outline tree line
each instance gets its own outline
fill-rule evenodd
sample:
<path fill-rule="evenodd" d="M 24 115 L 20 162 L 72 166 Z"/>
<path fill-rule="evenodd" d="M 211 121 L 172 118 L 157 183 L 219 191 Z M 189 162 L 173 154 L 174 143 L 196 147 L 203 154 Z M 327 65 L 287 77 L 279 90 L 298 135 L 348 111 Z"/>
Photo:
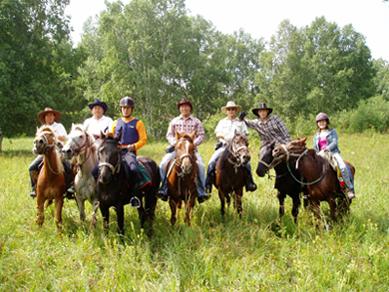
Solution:
<path fill-rule="evenodd" d="M 297 128 L 318 111 L 324 110 L 346 123 L 353 123 L 345 112 L 354 111 L 354 117 L 364 108 L 388 106 L 389 94 L 389 63 L 384 60 L 374 60 L 363 36 L 350 25 L 342 27 L 321 17 L 315 19 L 310 25 L 300 28 L 284 20 L 269 42 L 255 38 L 241 30 L 232 34 L 221 33 L 208 21 L 201 16 L 190 16 L 183 0 L 132 0 L 127 5 L 119 1 L 107 4 L 106 8 L 95 21 L 91 18 L 85 25 L 81 42 L 74 47 L 70 38 L 69 18 L 64 13 L 69 0 L 0 0 L 0 127 L 6 135 L 34 134 L 36 124 L 36 113 L 47 105 L 62 111 L 65 125 L 73 121 L 82 121 L 88 114 L 87 103 L 97 97 L 107 102 L 110 107 L 109 116 L 118 115 L 118 100 L 125 95 L 132 95 L 136 101 L 136 115 L 146 123 L 150 136 L 159 138 L 165 134 L 169 120 L 177 114 L 176 103 L 180 97 L 187 96 L 193 101 L 196 115 L 206 121 L 212 121 L 227 100 L 234 100 L 247 110 L 253 107 L 259 100 L 268 102 L 287 121 L 291 128 Z M 389 118 L 387 123 L 378 130 L 386 130 L 389 125 Z M 373 122 L 367 121 L 367 128 Z"/>

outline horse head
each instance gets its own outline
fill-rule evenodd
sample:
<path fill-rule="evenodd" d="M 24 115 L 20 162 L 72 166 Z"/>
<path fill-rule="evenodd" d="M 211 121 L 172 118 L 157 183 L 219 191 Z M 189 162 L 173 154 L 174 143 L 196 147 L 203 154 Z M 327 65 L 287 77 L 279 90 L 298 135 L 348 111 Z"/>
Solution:
<path fill-rule="evenodd" d="M 44 125 L 37 129 L 36 135 L 33 144 L 34 144 L 33 149 L 34 154 L 44 154 L 50 149 L 55 147 L 56 145 L 57 140 L 54 133 L 54 130 L 49 126 Z"/>
<path fill-rule="evenodd" d="M 273 165 L 274 158 L 272 153 L 275 148 L 275 146 L 276 140 L 271 143 L 263 146 L 260 150 L 258 166 L 257 167 L 256 172 L 259 177 L 264 177 L 267 172 L 272 168 L 272 163 Z"/>
<path fill-rule="evenodd" d="M 176 133 L 176 138 L 177 142 L 175 146 L 176 158 L 176 163 L 181 169 L 181 175 L 187 175 L 192 173 L 193 166 L 195 162 L 195 147 L 193 142 L 195 136 L 195 132 L 189 134 L 181 133 Z"/>
<path fill-rule="evenodd" d="M 66 159 L 70 159 L 74 156 L 78 155 L 80 153 L 85 149 L 93 144 L 93 140 L 92 136 L 89 135 L 81 124 L 72 124 L 71 132 L 69 133 L 67 142 L 61 150 L 63 154 Z"/>
<path fill-rule="evenodd" d="M 289 160 L 290 153 L 296 154 L 300 154 L 304 152 L 306 149 L 306 142 L 307 138 L 305 136 L 304 138 L 298 139 L 290 142 L 286 144 L 280 144 L 274 147 L 274 148 L 272 152 L 273 157 L 282 160 Z"/>
<path fill-rule="evenodd" d="M 235 131 L 234 137 L 232 138 L 230 142 L 227 146 L 227 148 L 230 153 L 232 157 L 232 158 L 231 162 L 238 167 L 243 165 L 249 162 L 251 158 L 249 151 L 248 144 L 248 140 L 246 135 Z"/>
<path fill-rule="evenodd" d="M 98 149 L 98 157 L 99 165 L 98 163 L 99 171 L 98 182 L 104 184 L 108 184 L 112 179 L 114 175 L 120 172 L 121 158 L 120 148 L 118 146 L 118 140 L 113 138 L 109 136 L 103 136 L 103 140 Z"/>

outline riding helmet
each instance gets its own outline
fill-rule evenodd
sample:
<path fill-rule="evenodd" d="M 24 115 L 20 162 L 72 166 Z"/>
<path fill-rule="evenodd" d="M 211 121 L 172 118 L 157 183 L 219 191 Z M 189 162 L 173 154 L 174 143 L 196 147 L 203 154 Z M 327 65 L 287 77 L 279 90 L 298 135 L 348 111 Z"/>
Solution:
<path fill-rule="evenodd" d="M 321 120 L 326 120 L 328 124 L 329 122 L 329 117 L 326 113 L 322 112 L 319 112 L 321 113 L 317 114 L 316 118 L 316 122 L 323 121 Z"/>
<path fill-rule="evenodd" d="M 133 108 L 135 103 L 134 102 L 133 98 L 128 96 L 123 97 L 120 101 L 120 107 L 131 107 Z"/>

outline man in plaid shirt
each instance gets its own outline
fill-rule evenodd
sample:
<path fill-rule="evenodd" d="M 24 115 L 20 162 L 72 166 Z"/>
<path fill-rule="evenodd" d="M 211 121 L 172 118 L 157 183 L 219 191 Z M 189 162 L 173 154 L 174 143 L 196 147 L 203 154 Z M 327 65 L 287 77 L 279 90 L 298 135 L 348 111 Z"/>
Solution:
<path fill-rule="evenodd" d="M 270 115 L 274 109 L 268 107 L 265 103 L 260 103 L 259 107 L 252 110 L 252 112 L 259 118 L 254 120 L 249 120 L 245 119 L 245 113 L 241 113 L 239 118 L 245 122 L 248 127 L 253 129 L 257 131 L 260 137 L 261 141 L 261 148 L 272 143 L 274 141 L 280 144 L 284 144 L 291 141 L 289 133 L 284 123 L 278 116 Z"/>
<path fill-rule="evenodd" d="M 160 172 L 162 184 L 158 192 L 158 194 L 161 199 L 166 201 L 168 199 L 167 188 L 167 166 L 170 161 L 175 158 L 175 154 L 174 147 L 177 141 L 176 138 L 176 133 L 185 133 L 189 134 L 195 131 L 196 135 L 194 142 L 196 148 L 201 144 L 205 136 L 205 132 L 202 124 L 200 120 L 191 115 L 193 107 L 190 101 L 184 98 L 178 102 L 177 107 L 180 111 L 180 115 L 176 117 L 170 122 L 166 136 L 167 139 L 170 145 L 167 152 L 168 152 L 162 159 L 160 166 Z M 198 167 L 198 180 L 197 185 L 198 201 L 201 203 L 209 198 L 209 195 L 205 193 L 205 167 L 202 159 L 198 151 L 196 151 L 196 156 Z"/>

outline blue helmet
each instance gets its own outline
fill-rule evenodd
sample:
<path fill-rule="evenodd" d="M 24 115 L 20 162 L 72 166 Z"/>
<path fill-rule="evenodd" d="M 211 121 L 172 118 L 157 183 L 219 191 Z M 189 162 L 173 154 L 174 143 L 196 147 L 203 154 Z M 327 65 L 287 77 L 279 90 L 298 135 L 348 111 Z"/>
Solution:
<path fill-rule="evenodd" d="M 129 107 L 133 108 L 135 104 L 133 98 L 128 96 L 123 97 L 120 101 L 120 107 Z"/>

